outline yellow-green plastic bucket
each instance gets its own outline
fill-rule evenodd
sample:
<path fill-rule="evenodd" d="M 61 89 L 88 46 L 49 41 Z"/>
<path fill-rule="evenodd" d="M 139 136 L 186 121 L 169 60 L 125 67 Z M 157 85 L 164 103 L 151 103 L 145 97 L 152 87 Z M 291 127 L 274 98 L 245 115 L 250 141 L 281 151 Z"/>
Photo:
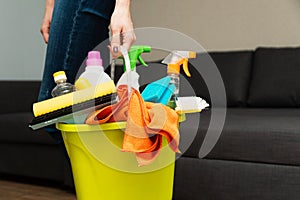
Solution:
<path fill-rule="evenodd" d="M 134 153 L 126 152 L 122 152 L 121 148 L 123 140 L 123 131 L 126 126 L 126 122 L 120 122 L 100 125 L 70 124 L 65 124 L 59 123 L 55 126 L 61 131 L 67 151 L 71 161 L 72 169 L 76 190 L 77 200 L 172 200 L 174 172 L 175 153 L 169 148 L 165 139 L 160 153 L 156 160 L 150 165 L 139 167 L 138 166 Z"/>

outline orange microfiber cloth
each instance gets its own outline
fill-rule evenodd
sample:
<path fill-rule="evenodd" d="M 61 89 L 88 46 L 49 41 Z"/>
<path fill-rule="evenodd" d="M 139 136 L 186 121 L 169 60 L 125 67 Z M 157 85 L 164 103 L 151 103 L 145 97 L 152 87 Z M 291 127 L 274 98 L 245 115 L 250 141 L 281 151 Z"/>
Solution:
<path fill-rule="evenodd" d="M 118 87 L 117 91 L 120 101 L 115 104 L 94 112 L 89 115 L 86 121 L 87 124 L 95 124 L 118 121 L 127 121 L 123 143 L 123 151 L 136 153 L 136 156 L 139 166 L 143 166 L 152 163 L 159 154 L 160 150 L 162 147 L 162 137 L 164 136 L 167 140 L 171 149 L 175 152 L 180 152 L 178 148 L 179 142 L 179 137 L 178 124 L 179 118 L 177 113 L 169 107 L 160 104 L 148 102 L 144 102 L 140 94 L 137 90 L 133 89 L 132 90 L 129 103 L 128 100 L 128 92 L 126 84 Z"/>
<path fill-rule="evenodd" d="M 128 102 L 128 97 L 127 86 L 123 85 L 117 88 L 117 94 L 119 98 L 119 101 L 115 104 L 105 107 L 99 110 L 97 110 L 91 113 L 87 118 L 85 123 L 88 124 L 93 125 L 119 121 L 125 121 L 127 120 Z"/>

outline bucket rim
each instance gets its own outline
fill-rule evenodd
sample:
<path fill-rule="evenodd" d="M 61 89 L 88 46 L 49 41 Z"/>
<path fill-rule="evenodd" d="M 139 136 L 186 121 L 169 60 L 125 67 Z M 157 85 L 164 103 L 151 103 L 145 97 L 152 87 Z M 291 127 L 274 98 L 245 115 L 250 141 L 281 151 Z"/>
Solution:
<path fill-rule="evenodd" d="M 126 128 L 126 121 L 122 122 L 114 122 L 102 124 L 97 125 L 81 124 L 72 124 L 60 123 L 56 123 L 56 128 L 61 131 L 66 132 L 79 132 L 77 131 L 84 132 L 90 132 L 102 130 L 122 130 Z"/>
<path fill-rule="evenodd" d="M 94 125 L 84 124 L 69 124 L 61 122 L 56 123 L 56 128 L 61 131 L 66 132 L 89 132 L 102 130 L 106 131 L 113 130 L 125 130 L 126 128 L 126 122 L 128 121 L 123 121 L 121 122 L 113 122 L 101 124 Z M 179 114 L 179 123 L 184 122 L 186 119 L 186 115 L 184 114 Z"/>

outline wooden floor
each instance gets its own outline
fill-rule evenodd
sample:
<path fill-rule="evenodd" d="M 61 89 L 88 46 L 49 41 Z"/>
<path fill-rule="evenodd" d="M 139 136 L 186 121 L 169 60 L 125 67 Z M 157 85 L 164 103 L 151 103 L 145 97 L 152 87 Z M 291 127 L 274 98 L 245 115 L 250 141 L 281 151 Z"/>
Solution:
<path fill-rule="evenodd" d="M 17 182 L 9 180 L 0 180 L 0 200 L 76 200 L 75 194 L 59 189 L 52 187 L 46 186 L 42 186 Z"/>

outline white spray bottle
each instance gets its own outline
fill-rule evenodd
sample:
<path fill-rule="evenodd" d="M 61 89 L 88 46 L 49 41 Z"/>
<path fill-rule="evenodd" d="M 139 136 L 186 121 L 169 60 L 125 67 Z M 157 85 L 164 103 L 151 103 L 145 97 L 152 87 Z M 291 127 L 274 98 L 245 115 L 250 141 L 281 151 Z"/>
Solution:
<path fill-rule="evenodd" d="M 117 86 L 125 84 L 128 85 L 130 92 L 131 87 L 136 88 L 134 89 L 139 90 L 139 84 L 138 79 L 139 81 L 139 76 L 137 72 L 136 71 L 137 61 L 138 61 L 144 66 L 148 66 L 142 58 L 140 54 L 145 53 L 151 52 L 151 47 L 149 46 L 140 45 L 138 46 L 133 46 L 131 47 L 129 52 L 128 53 L 126 49 L 122 45 L 120 49 L 123 55 L 124 62 L 125 66 L 124 69 L 124 73 L 120 78 L 117 84 Z"/>

